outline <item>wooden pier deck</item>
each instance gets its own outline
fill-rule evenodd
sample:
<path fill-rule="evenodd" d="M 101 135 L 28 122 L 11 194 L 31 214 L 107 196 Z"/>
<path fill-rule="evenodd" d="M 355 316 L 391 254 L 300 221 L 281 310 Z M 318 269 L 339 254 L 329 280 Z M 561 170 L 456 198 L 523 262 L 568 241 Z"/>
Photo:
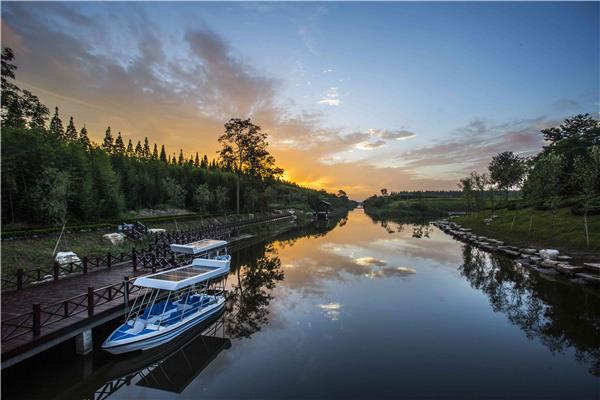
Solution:
<path fill-rule="evenodd" d="M 189 262 L 191 257 L 175 257 L 169 252 L 156 250 L 156 254 L 152 251 L 151 263 L 143 263 L 141 259 L 128 260 L 112 264 L 109 268 L 98 269 L 34 285 L 15 291 L 3 292 L 1 298 L 2 368 L 6 368 L 94 327 L 104 323 L 123 314 L 127 304 L 131 304 L 137 294 L 137 288 L 132 283 L 135 277 L 164 269 L 173 268 Z M 255 240 L 241 240 L 232 245 L 237 250 L 256 242 Z M 290 216 L 275 216 L 255 223 L 286 221 Z M 187 235 L 183 239 L 191 241 L 201 238 L 205 233 L 199 232 L 194 235 Z M 237 228 L 238 226 L 231 225 L 231 229 Z M 247 235 L 239 238 L 247 239 Z"/>

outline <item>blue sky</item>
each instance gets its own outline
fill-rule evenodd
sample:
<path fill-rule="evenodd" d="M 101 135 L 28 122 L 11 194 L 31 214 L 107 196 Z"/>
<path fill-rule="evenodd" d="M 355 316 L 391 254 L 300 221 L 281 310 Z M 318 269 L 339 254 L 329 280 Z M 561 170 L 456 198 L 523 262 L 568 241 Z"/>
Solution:
<path fill-rule="evenodd" d="M 385 186 L 391 189 L 454 188 L 456 178 L 472 169 L 482 170 L 495 152 L 509 150 L 531 155 L 543 145 L 539 129 L 558 123 L 564 117 L 588 111 L 598 117 L 600 85 L 600 14 L 599 3 L 230 3 L 3 3 L 3 45 L 16 48 L 19 81 L 38 89 L 41 99 L 94 128 L 98 139 L 108 123 L 135 139 L 145 136 L 187 152 L 215 152 L 219 126 L 230 116 L 249 116 L 271 132 L 273 151 L 290 177 L 302 183 L 330 189 L 344 188 L 361 198 Z"/>

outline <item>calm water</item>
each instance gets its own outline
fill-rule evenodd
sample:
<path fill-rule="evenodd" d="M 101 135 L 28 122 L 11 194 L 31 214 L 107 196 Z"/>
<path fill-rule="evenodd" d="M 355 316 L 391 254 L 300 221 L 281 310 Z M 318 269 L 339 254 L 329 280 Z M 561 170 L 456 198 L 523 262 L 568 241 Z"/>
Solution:
<path fill-rule="evenodd" d="M 545 277 L 517 268 L 511 261 L 486 254 L 454 240 L 432 226 L 374 222 L 360 210 L 355 210 L 345 219 L 330 226 L 292 233 L 269 244 L 258 245 L 234 255 L 235 266 L 229 278 L 230 296 L 226 312 L 203 332 L 195 330 L 168 348 L 118 358 L 99 351 L 86 359 L 71 356 L 72 344 L 68 344 L 16 368 L 3 372 L 3 395 L 7 398 L 51 397 L 56 398 L 329 398 L 334 397 L 375 398 L 600 398 L 600 297 L 597 291 L 585 289 L 559 277 Z M 99 342 L 116 324 L 111 324 L 93 333 Z"/>

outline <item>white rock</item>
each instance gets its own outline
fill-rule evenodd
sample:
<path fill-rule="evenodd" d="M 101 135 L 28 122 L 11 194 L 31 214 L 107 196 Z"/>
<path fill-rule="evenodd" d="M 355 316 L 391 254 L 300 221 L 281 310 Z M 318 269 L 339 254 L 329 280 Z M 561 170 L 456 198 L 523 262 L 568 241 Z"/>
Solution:
<path fill-rule="evenodd" d="M 119 233 L 112 233 L 108 234 L 103 234 L 103 239 L 114 245 L 122 244 L 124 241 L 125 237 L 123 234 Z"/>
<path fill-rule="evenodd" d="M 80 265 L 81 261 L 77 254 L 73 252 L 58 252 L 56 255 L 55 259 L 61 266 L 70 264 L 71 263 L 78 265 Z"/>
<path fill-rule="evenodd" d="M 538 253 L 541 258 L 545 260 L 556 260 L 559 254 L 559 250 L 549 249 L 543 249 L 538 252 Z"/>
<path fill-rule="evenodd" d="M 148 233 L 153 235 L 156 234 L 162 234 L 166 232 L 166 230 L 162 228 L 150 228 L 149 230 L 148 228 Z"/>

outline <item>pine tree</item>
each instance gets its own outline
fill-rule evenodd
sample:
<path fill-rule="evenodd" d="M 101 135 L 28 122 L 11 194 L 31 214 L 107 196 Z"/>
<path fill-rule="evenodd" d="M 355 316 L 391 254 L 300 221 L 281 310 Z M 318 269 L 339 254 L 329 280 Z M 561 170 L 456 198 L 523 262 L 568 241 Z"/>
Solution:
<path fill-rule="evenodd" d="M 87 149 L 91 148 L 91 143 L 88 134 L 85 124 L 84 123 L 84 127 L 81 130 L 79 136 L 79 140 L 78 138 L 79 143 Z"/>
<path fill-rule="evenodd" d="M 108 126 L 106 131 L 102 146 L 102 149 L 109 153 L 112 153 L 114 144 L 113 143 L 113 139 L 110 126 Z"/>
<path fill-rule="evenodd" d="M 49 130 L 50 133 L 58 137 L 64 138 L 64 130 L 62 122 L 59 116 L 59 112 L 58 107 L 55 107 L 55 113 L 50 123 Z"/>
<path fill-rule="evenodd" d="M 173 153 L 173 155 L 171 159 L 171 164 L 173 165 L 177 165 L 177 158 L 175 153 Z"/>
<path fill-rule="evenodd" d="M 150 159 L 151 155 L 151 153 L 148 139 L 149 138 L 145 137 L 143 150 L 143 154 L 144 158 Z"/>
<path fill-rule="evenodd" d="M 115 153 L 117 154 L 121 154 L 121 155 L 125 153 L 125 146 L 123 141 L 121 132 L 118 132 L 118 135 L 115 141 L 114 148 Z"/>
<path fill-rule="evenodd" d="M 160 161 L 162 161 L 166 163 L 168 163 L 169 160 L 167 158 L 165 147 L 163 144 L 161 147 L 160 157 Z"/>
<path fill-rule="evenodd" d="M 155 142 L 152 155 L 152 159 L 154 160 L 158 160 L 159 155 L 158 152 L 157 145 Z"/>
<path fill-rule="evenodd" d="M 143 157 L 143 148 L 140 141 L 138 141 L 135 148 L 135 153 L 136 157 L 141 158 Z"/>
<path fill-rule="evenodd" d="M 65 133 L 65 138 L 70 141 L 76 141 L 77 139 L 77 131 L 75 127 L 73 117 L 71 116 L 67 127 Z"/>
<path fill-rule="evenodd" d="M 194 166 L 199 167 L 199 165 L 200 165 L 198 152 L 196 152 L 194 162 Z"/>
<path fill-rule="evenodd" d="M 134 150 L 133 146 L 132 141 L 133 140 L 129 139 L 126 151 L 126 155 L 129 157 L 132 157 L 134 154 Z"/>
<path fill-rule="evenodd" d="M 208 159 L 206 155 L 205 154 L 200 164 L 200 167 L 204 169 L 206 169 L 210 166 L 209 165 Z"/>
<path fill-rule="evenodd" d="M 189 164 L 187 165 L 194 166 L 194 158 L 191 154 L 190 157 L 190 158 L 187 163 Z"/>
<path fill-rule="evenodd" d="M 180 155 L 179 153 L 178 163 L 179 165 L 183 165 L 185 161 L 182 149 L 180 149 Z"/>

